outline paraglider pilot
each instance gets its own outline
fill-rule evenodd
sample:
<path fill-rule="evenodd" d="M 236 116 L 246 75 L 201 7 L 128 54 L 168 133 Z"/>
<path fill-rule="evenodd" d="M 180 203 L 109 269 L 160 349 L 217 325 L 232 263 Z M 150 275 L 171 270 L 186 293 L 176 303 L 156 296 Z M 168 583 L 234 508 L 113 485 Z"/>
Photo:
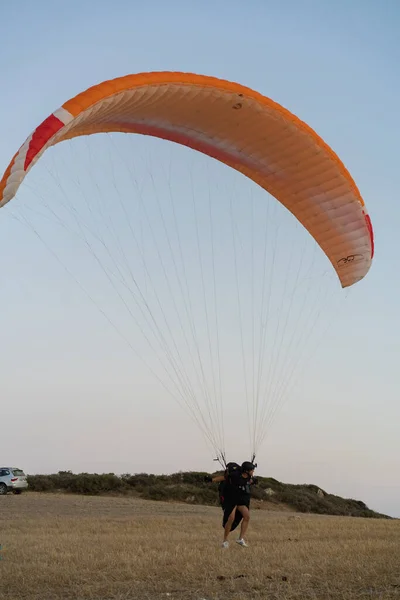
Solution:
<path fill-rule="evenodd" d="M 240 466 L 235 463 L 227 463 L 225 473 L 214 477 L 208 476 L 205 477 L 205 481 L 215 483 L 220 483 L 219 488 L 220 501 L 223 511 L 223 518 L 224 536 L 222 546 L 224 548 L 229 548 L 228 536 L 241 523 L 240 535 L 237 542 L 240 546 L 247 547 L 244 537 L 248 528 L 250 517 L 250 486 L 256 484 L 257 480 L 253 477 L 255 466 L 253 463 L 246 461 Z"/>

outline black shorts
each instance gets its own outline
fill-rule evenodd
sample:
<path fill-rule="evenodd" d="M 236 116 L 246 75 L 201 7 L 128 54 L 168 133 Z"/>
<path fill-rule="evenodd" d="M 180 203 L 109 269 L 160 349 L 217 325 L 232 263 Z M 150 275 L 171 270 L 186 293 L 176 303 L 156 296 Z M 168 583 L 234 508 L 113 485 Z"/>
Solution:
<path fill-rule="evenodd" d="M 246 506 L 248 509 L 250 505 L 250 495 L 248 494 L 240 494 L 235 498 L 236 502 L 236 505 L 239 506 Z"/>
<path fill-rule="evenodd" d="M 222 506 L 223 510 L 223 521 L 222 525 L 225 527 L 229 517 L 236 506 L 235 517 L 231 529 L 232 532 L 239 525 L 242 520 L 243 516 L 239 510 L 238 510 L 237 506 L 245 506 L 250 507 L 250 496 L 246 494 L 247 495 L 230 495 L 224 498 L 224 501 Z"/>

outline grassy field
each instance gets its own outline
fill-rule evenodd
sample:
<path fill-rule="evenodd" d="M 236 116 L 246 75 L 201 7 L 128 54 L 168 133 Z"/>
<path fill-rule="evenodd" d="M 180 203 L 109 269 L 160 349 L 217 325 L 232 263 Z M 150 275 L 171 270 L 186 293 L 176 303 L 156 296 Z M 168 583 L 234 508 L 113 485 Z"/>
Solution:
<path fill-rule="evenodd" d="M 253 510 L 248 537 L 249 548 L 241 548 L 233 543 L 238 534 L 233 533 L 231 547 L 227 550 L 221 549 L 221 511 L 217 508 L 146 501 L 123 497 L 91 497 L 57 494 L 26 493 L 21 496 L 0 497 L 0 543 L 2 547 L 0 599 L 59 600 L 63 599 L 128 600 L 247 600 L 260 598 L 271 599 L 375 599 L 400 598 L 400 521 L 300 515 L 279 511 Z"/>

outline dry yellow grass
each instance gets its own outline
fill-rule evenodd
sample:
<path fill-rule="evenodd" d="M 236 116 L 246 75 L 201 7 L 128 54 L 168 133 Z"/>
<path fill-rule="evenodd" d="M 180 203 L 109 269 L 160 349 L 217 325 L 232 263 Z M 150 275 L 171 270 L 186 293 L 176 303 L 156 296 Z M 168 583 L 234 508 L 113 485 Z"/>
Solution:
<path fill-rule="evenodd" d="M 233 532 L 231 548 L 221 550 L 221 511 L 215 508 L 155 503 L 128 498 L 103 498 L 29 493 L 21 496 L 0 497 L 0 542 L 3 546 L 1 562 L 0 597 L 6 599 L 53 600 L 69 599 L 124 600 L 194 600 L 307 599 L 375 599 L 400 598 L 400 521 L 394 521 L 308 516 L 253 510 L 248 539 L 250 547 L 244 550 L 232 542 L 237 536 Z"/>

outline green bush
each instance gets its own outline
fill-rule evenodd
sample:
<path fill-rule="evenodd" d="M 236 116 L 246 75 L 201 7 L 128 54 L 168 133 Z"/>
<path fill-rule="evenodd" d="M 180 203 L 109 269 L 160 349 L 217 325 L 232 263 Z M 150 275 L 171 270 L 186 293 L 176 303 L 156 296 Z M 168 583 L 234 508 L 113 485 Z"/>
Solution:
<path fill-rule="evenodd" d="M 52 476 L 44 475 L 36 475 L 34 476 L 27 476 L 27 480 L 29 487 L 29 489 L 35 491 L 39 492 L 48 491 L 55 491 L 55 485 Z"/>
<path fill-rule="evenodd" d="M 35 491 L 65 491 L 74 493 L 95 495 L 100 493 L 109 492 L 121 492 L 127 489 L 127 483 L 121 478 L 112 473 L 106 474 L 92 474 L 86 473 L 74 474 L 70 471 L 60 471 L 59 473 L 50 475 L 32 475 L 28 476 L 29 489 Z"/>

